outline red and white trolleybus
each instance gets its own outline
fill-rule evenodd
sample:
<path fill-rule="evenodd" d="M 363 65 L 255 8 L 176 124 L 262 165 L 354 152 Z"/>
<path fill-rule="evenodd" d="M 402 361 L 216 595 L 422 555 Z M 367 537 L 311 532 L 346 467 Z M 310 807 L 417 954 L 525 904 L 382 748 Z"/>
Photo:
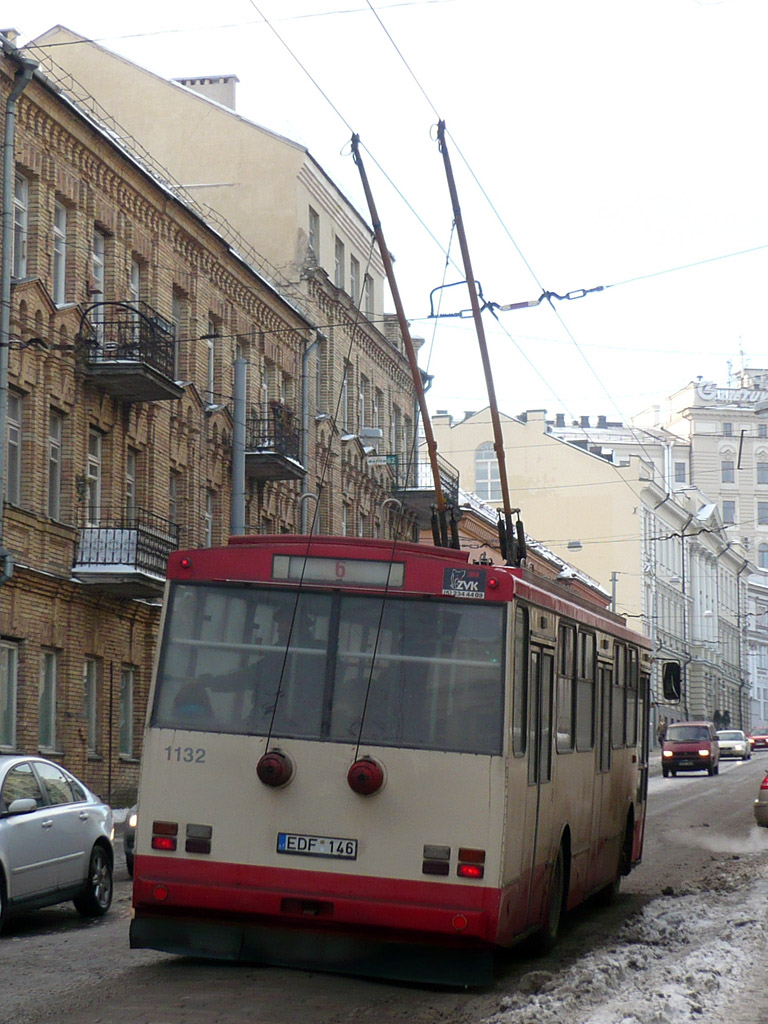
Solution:
<path fill-rule="evenodd" d="M 599 890 L 611 891 L 641 857 L 647 786 L 648 643 L 618 617 L 521 568 L 472 565 L 466 552 L 409 543 L 329 537 L 234 536 L 227 547 L 176 552 L 170 559 L 162 626 L 143 750 L 130 944 L 189 955 L 345 970 L 399 978 L 475 984 L 485 981 L 493 951 L 532 935 L 544 946 L 554 941 L 561 913 Z"/>

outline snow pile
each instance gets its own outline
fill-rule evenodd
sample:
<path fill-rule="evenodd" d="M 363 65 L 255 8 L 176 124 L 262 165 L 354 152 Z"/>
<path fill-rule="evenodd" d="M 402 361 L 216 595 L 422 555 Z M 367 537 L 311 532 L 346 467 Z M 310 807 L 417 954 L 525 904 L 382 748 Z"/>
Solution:
<path fill-rule="evenodd" d="M 710 893 L 661 898 L 651 902 L 624 926 L 615 945 L 592 952 L 560 970 L 533 970 L 521 978 L 514 994 L 501 998 L 500 1012 L 487 1019 L 486 1024 L 684 1024 L 689 1021 L 706 1022 L 728 1019 L 726 1008 L 750 991 L 750 974 L 763 965 L 768 904 L 768 888 L 763 880 L 756 888 L 738 893 Z"/>

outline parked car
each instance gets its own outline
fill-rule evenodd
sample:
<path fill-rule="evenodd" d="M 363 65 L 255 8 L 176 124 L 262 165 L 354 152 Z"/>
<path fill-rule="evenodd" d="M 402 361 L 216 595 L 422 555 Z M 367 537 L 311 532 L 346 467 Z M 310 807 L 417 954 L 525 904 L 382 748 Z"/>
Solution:
<path fill-rule="evenodd" d="M 719 744 L 713 724 L 705 721 L 683 721 L 668 725 L 665 738 L 662 745 L 662 772 L 664 777 L 675 776 L 678 771 L 707 771 L 710 776 L 719 774 Z"/>
<path fill-rule="evenodd" d="M 753 749 L 764 749 L 768 748 L 768 729 L 760 729 L 752 729 L 748 735 L 749 741 Z"/>
<path fill-rule="evenodd" d="M 135 841 L 137 821 L 137 806 L 135 805 L 130 809 L 126 818 L 123 837 L 126 865 L 129 876 L 133 878 L 134 856 Z"/>
<path fill-rule="evenodd" d="M 754 814 L 757 825 L 768 828 L 768 773 L 762 781 L 758 790 L 758 795 L 754 802 Z"/>
<path fill-rule="evenodd" d="M 744 732 L 740 730 L 719 730 L 717 736 L 721 758 L 730 757 L 737 757 L 748 761 L 751 757 L 751 745 Z"/>
<path fill-rule="evenodd" d="M 72 900 L 79 913 L 87 918 L 105 915 L 111 906 L 113 891 L 113 817 L 111 809 L 61 766 L 40 757 L 0 755 L 0 928 L 7 917 L 18 912 Z"/>

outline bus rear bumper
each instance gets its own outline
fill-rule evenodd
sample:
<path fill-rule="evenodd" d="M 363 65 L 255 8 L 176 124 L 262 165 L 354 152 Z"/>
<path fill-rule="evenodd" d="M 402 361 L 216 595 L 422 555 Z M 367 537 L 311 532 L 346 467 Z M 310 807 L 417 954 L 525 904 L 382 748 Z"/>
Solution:
<path fill-rule="evenodd" d="M 130 948 L 148 948 L 181 955 L 233 961 L 245 961 L 269 965 L 459 987 L 485 987 L 494 980 L 494 950 L 484 945 L 417 942 L 327 931 L 321 933 L 279 924 L 263 924 L 239 921 L 218 921 L 207 918 L 162 916 L 137 912 L 130 926 Z"/>

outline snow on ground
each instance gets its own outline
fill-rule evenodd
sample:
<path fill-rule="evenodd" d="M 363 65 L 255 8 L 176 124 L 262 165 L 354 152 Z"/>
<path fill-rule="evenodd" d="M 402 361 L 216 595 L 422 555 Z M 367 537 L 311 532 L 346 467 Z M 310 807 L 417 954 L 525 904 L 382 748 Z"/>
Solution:
<path fill-rule="evenodd" d="M 520 979 L 515 992 L 500 999 L 500 1012 L 487 1019 L 485 1024 L 685 1024 L 694 1020 L 702 1024 L 730 1019 L 757 1020 L 757 1012 L 764 1001 L 765 932 L 768 915 L 768 885 L 764 863 L 751 861 L 759 877 L 746 887 L 731 888 L 728 883 L 729 862 L 722 863 L 717 882 L 711 890 L 654 899 L 624 925 L 616 944 L 591 952 L 559 970 L 533 970 Z M 752 975 L 759 970 L 759 982 L 752 984 Z M 739 1007 L 741 1012 L 727 1013 L 729 1006 Z M 747 867 L 733 865 L 739 875 Z"/>

